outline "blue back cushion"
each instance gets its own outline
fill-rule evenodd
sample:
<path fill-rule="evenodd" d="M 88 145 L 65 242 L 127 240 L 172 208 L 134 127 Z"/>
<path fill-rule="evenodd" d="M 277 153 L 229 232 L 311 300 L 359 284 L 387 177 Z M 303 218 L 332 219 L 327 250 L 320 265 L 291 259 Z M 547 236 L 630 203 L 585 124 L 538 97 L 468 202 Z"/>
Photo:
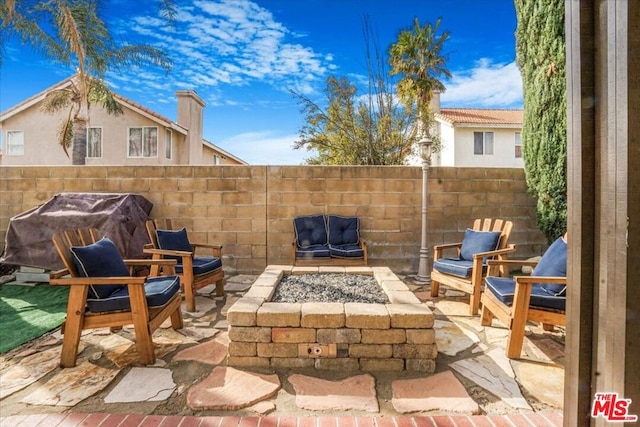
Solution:
<path fill-rule="evenodd" d="M 79 274 L 84 277 L 126 277 L 130 276 L 129 271 L 124 262 L 115 244 L 109 238 L 105 237 L 93 244 L 86 246 L 75 246 L 71 247 L 71 251 L 74 263 Z M 106 298 L 124 285 L 105 285 L 103 286 L 90 286 L 89 293 L 91 298 Z"/>
<path fill-rule="evenodd" d="M 192 249 L 188 237 L 186 229 L 182 228 L 183 229 L 175 231 L 173 230 L 164 230 L 160 229 L 156 230 L 156 234 L 159 248 L 161 249 L 192 252 Z"/>
<path fill-rule="evenodd" d="M 304 216 L 296 217 L 294 220 L 294 230 L 298 247 L 303 248 L 307 248 L 316 245 L 327 245 L 327 234 L 324 215 L 320 214 L 318 215 Z"/>
<path fill-rule="evenodd" d="M 500 231 L 478 231 L 470 229 L 467 229 L 462 243 L 460 255 L 460 259 L 469 261 L 473 260 L 473 255 L 477 253 L 491 251 L 497 249 L 501 233 Z"/>
<path fill-rule="evenodd" d="M 567 263 L 567 244 L 561 237 L 552 243 L 534 269 L 531 276 L 565 277 L 566 277 Z M 541 284 L 540 287 L 553 294 L 560 294 L 564 292 L 566 288 L 566 285 L 550 284 Z"/>
<path fill-rule="evenodd" d="M 359 218 L 355 217 L 345 217 L 333 215 L 329 215 L 327 223 L 328 235 L 328 241 L 330 245 L 354 245 L 358 243 L 360 239 L 359 232 Z"/>

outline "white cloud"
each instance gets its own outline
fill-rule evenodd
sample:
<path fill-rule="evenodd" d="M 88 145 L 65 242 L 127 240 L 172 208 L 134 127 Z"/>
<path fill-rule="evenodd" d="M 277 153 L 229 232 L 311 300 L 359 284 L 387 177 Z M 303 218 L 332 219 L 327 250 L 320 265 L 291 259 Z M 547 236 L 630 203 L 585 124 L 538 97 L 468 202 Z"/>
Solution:
<path fill-rule="evenodd" d="M 277 136 L 269 132 L 248 132 L 233 136 L 222 141 L 216 144 L 252 165 L 296 165 L 303 164 L 305 159 L 310 157 L 314 154 L 305 149 L 294 150 L 293 145 L 298 136 L 297 134 Z"/>
<path fill-rule="evenodd" d="M 192 0 L 192 4 L 179 8 L 175 29 L 156 17 L 133 17 L 130 29 L 144 38 L 148 42 L 174 55 L 174 70 L 165 81 L 170 80 L 175 86 L 179 82 L 205 91 L 221 83 L 238 86 L 243 86 L 256 82 L 267 83 L 280 90 L 303 87 L 308 91 L 309 84 L 315 81 L 322 82 L 327 71 L 333 68 L 333 56 L 318 53 L 311 48 L 300 43 L 300 38 L 293 34 L 282 24 L 276 21 L 270 11 L 249 0 Z M 288 39 L 296 40 L 292 44 Z"/>
<path fill-rule="evenodd" d="M 515 61 L 507 64 L 494 64 L 486 57 L 477 62 L 475 67 L 471 69 L 452 73 L 452 77 L 446 84 L 446 90 L 441 97 L 441 102 L 444 107 L 474 108 L 522 108 L 523 97 L 521 76 Z"/>

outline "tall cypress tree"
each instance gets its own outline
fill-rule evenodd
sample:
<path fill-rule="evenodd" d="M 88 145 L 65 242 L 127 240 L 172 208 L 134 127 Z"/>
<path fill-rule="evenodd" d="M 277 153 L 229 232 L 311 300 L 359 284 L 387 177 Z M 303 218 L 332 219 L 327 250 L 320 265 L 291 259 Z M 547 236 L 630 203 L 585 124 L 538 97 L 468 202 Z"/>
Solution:
<path fill-rule="evenodd" d="M 537 200 L 537 217 L 538 227 L 550 242 L 566 231 L 567 210 L 566 147 L 566 92 L 564 0 L 533 1 L 529 0 L 514 0 L 517 18 L 516 41 L 517 62 L 523 79 L 524 107 L 524 120 L 522 134 L 522 140 L 526 179 L 529 191 Z"/>

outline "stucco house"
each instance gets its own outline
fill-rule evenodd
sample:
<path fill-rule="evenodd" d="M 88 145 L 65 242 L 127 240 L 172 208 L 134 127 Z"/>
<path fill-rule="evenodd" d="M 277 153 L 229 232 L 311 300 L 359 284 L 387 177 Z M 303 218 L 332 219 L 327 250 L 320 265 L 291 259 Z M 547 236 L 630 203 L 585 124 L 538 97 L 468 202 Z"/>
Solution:
<path fill-rule="evenodd" d="M 177 102 L 177 121 L 173 121 L 116 93 L 116 98 L 123 108 L 123 114 L 118 116 L 110 115 L 100 106 L 91 105 L 88 130 L 86 165 L 197 165 L 230 164 L 247 165 L 245 161 L 204 139 L 202 134 L 204 101 L 193 90 L 181 90 L 176 92 Z M 65 88 L 72 84 L 72 76 L 33 96 L 0 114 L 0 165 L 71 165 L 72 161 L 64 152 L 57 142 L 59 122 L 64 112 L 52 115 L 42 111 L 40 107 L 47 93 L 52 90 Z"/>
<path fill-rule="evenodd" d="M 440 151 L 432 156 L 432 166 L 479 167 L 524 167 L 522 152 L 521 134 L 523 122 L 523 110 L 507 109 L 440 108 L 440 93 L 435 93 L 431 105 L 435 120 L 435 126 L 432 131 L 439 135 L 441 146 Z M 421 164 L 421 160 L 415 156 L 410 160 L 410 164 L 417 165 Z"/>

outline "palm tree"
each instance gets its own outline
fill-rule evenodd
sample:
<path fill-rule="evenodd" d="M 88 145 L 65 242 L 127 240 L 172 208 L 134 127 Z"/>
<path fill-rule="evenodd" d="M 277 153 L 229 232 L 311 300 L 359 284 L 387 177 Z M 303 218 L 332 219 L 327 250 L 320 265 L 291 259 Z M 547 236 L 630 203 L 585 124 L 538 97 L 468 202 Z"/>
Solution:
<path fill-rule="evenodd" d="M 165 53 L 149 45 L 132 45 L 116 46 L 107 27 L 98 14 L 100 0 L 52 0 L 45 2 L 33 2 L 26 0 L 6 0 L 0 4 L 0 27 L 4 33 L 18 35 L 24 44 L 29 44 L 52 60 L 76 70 L 70 86 L 50 92 L 43 103 L 44 111 L 53 113 L 67 108 L 68 114 L 62 119 L 58 135 L 58 141 L 68 156 L 68 148 L 73 144 L 72 165 L 85 165 L 89 112 L 91 104 L 99 104 L 111 114 L 122 114 L 122 108 L 104 82 L 107 71 L 115 71 L 131 67 L 152 64 L 169 71 L 171 67 L 171 61 Z M 172 0 L 163 0 L 167 17 L 172 18 Z"/>
<path fill-rule="evenodd" d="M 397 93 L 403 103 L 409 108 L 417 108 L 420 123 L 414 131 L 420 130 L 424 133 L 428 133 L 432 116 L 429 107 L 434 91 L 444 92 L 445 88 L 443 83 L 438 79 L 442 76 L 450 79 L 451 73 L 445 68 L 446 58 L 441 55 L 444 42 L 448 40 L 450 34 L 446 31 L 437 36 L 441 21 L 439 18 L 434 25 L 427 23 L 423 28 L 420 24 L 419 20 L 416 16 L 412 29 L 403 31 L 399 34 L 398 39 L 389 49 L 389 63 L 391 67 L 390 75 L 402 75 L 397 84 Z"/>

